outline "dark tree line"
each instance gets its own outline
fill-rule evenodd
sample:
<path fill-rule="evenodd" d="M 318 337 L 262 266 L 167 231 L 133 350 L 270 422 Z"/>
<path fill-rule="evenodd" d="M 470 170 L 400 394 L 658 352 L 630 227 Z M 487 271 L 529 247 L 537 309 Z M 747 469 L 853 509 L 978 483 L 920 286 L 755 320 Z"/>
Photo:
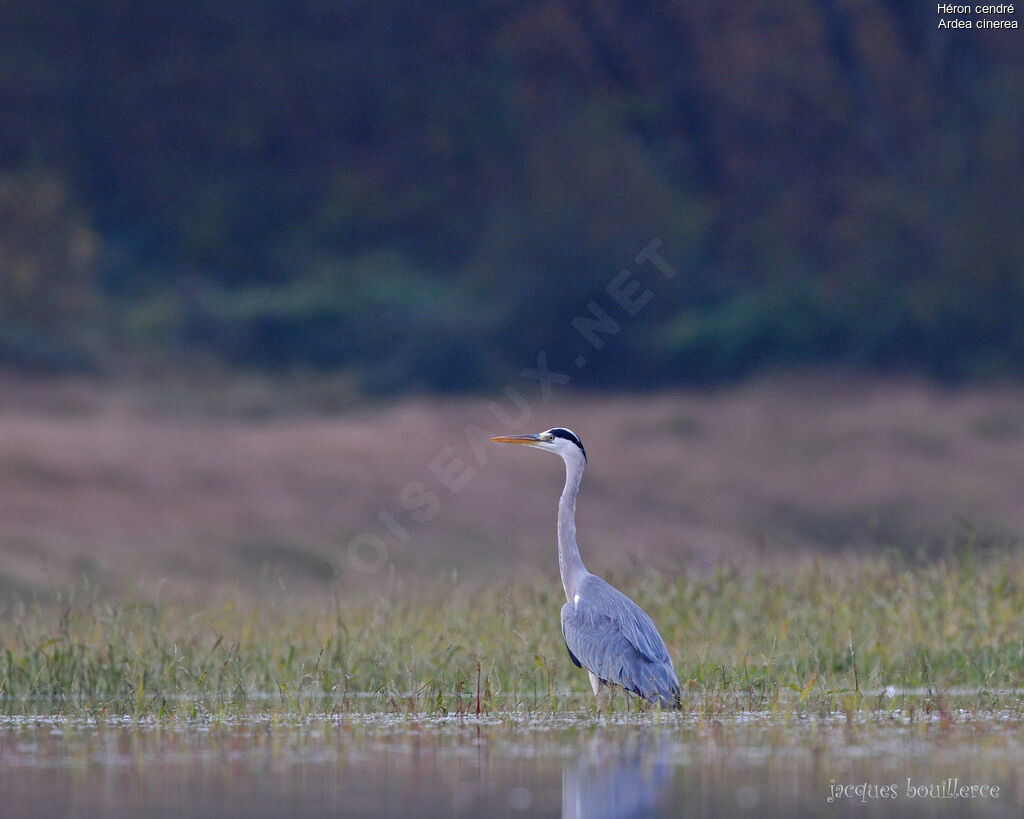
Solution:
<path fill-rule="evenodd" d="M 1024 196 L 1024 54 L 1016 32 L 938 32 L 933 7 L 880 0 L 781 0 L 775 3 L 480 2 L 475 4 L 244 0 L 178 5 L 148 0 L 37 0 L 5 9 L 0 44 L 0 362 L 27 368 L 117 367 L 124 353 L 213 356 L 231 365 L 276 369 L 303 366 L 351 371 L 371 390 L 472 388 L 516 372 L 541 349 L 558 350 L 567 361 L 592 349 L 571 323 L 628 266 L 655 296 L 579 380 L 603 386 L 721 380 L 765 366 L 828 362 L 859 368 L 915 371 L 950 379 L 1017 373 L 1024 358 Z M 645 278 L 632 259 L 655 236 L 680 275 L 671 281 Z"/>

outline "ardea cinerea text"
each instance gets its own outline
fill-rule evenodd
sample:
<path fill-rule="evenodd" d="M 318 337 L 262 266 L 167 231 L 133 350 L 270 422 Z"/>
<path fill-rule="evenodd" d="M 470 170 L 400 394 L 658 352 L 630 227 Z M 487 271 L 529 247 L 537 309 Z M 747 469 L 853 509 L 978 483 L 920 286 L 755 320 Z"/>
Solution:
<path fill-rule="evenodd" d="M 570 429 L 554 428 L 538 434 L 501 436 L 490 439 L 496 442 L 523 444 L 558 454 L 566 464 L 566 483 L 559 502 L 557 524 L 559 568 L 567 602 L 561 610 L 562 631 L 571 660 L 578 666 L 587 670 L 596 696 L 601 683 L 616 684 L 652 702 L 659 702 L 664 707 L 678 707 L 680 700 L 679 683 L 664 642 L 650 617 L 632 600 L 599 577 L 587 571 L 581 559 L 575 537 L 575 505 L 587 456 L 580 440 Z"/>

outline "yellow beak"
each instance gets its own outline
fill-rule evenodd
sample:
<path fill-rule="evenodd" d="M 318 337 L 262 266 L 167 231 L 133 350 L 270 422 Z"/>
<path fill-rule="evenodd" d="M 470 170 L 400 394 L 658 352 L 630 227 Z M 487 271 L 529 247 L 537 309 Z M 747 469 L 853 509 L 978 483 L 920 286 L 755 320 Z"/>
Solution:
<path fill-rule="evenodd" d="M 491 438 L 492 442 L 535 445 L 539 442 L 539 437 L 533 434 L 523 435 L 501 436 Z"/>

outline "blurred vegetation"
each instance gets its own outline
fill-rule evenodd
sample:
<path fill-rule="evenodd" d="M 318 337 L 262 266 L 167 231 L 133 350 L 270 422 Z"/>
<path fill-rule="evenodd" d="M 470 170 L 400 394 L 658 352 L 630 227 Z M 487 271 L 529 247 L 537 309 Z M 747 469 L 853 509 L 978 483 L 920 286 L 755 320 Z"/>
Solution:
<path fill-rule="evenodd" d="M 6 9 L 0 40 L 0 364 L 34 370 L 109 369 L 136 357 L 188 362 L 193 356 L 268 371 L 302 367 L 350 372 L 367 390 L 470 389 L 516 373 L 547 349 L 554 370 L 593 350 L 570 323 L 596 300 L 625 328 L 577 382 L 602 386 L 722 380 L 762 367 L 825 361 L 866 369 L 909 369 L 947 380 L 1018 373 L 1024 357 L 1024 196 L 1024 56 L 1017 33 L 937 31 L 934 6 L 882 0 L 785 0 L 772 4 L 481 2 L 465 7 L 441 3 L 256 0 L 169 6 L 154 0 L 37 0 Z M 624 267 L 656 295 L 634 320 L 611 301 L 604 288 Z M 669 281 L 633 258 L 655 236 L 679 276 Z"/>
<path fill-rule="evenodd" d="M 270 713 L 285 717 L 368 711 L 463 713 L 491 713 L 575 711 L 594 703 L 586 676 L 569 661 L 559 628 L 560 586 L 522 581 L 500 587 L 437 579 L 379 596 L 371 592 L 338 594 L 336 599 L 208 599 L 201 604 L 166 601 L 113 602 L 86 588 L 47 602 L 0 605 L 0 714 L 49 713 L 189 719 Z M 887 556 L 857 561 L 821 560 L 782 570 L 741 569 L 720 565 L 710 576 L 648 576 L 625 586 L 659 624 L 682 684 L 684 716 L 730 717 L 743 710 L 791 716 L 899 708 L 905 715 L 960 707 L 1021 716 L 1022 612 L 1024 608 L 1024 569 L 1015 553 L 965 553 L 932 561 Z M 907 692 L 928 691 L 923 702 Z"/>

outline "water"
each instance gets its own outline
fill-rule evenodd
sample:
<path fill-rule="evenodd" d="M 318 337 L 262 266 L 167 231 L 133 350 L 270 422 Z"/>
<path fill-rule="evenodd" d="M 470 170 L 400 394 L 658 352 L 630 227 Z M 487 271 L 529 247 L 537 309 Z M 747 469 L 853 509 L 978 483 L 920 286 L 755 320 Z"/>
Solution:
<path fill-rule="evenodd" d="M 614 816 L 915 815 L 1018 816 L 1024 809 L 1024 735 L 1010 713 L 957 711 L 951 715 L 910 719 L 896 712 L 775 718 L 766 713 L 742 713 L 710 722 L 691 715 L 598 717 L 590 712 L 557 716 L 457 717 L 410 717 L 380 714 L 311 717 L 297 720 L 267 717 L 193 722 L 71 719 L 41 716 L 0 716 L 0 815 L 21 817 L 162 816 Z M 954 790 L 977 786 L 972 797 L 949 798 Z"/>

